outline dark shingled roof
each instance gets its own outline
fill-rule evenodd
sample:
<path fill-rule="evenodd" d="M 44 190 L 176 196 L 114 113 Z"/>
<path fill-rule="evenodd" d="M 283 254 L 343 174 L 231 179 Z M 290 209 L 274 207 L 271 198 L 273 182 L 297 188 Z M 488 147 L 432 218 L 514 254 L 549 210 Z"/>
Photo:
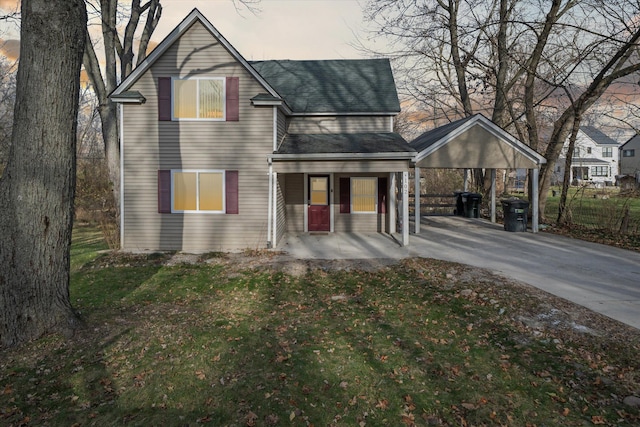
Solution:
<path fill-rule="evenodd" d="M 388 133 L 364 133 L 342 134 L 293 134 L 287 135 L 276 154 L 304 154 L 355 153 L 365 154 L 384 153 L 413 153 L 415 152 L 402 136 L 396 133 L 386 132 Z"/>
<path fill-rule="evenodd" d="M 618 142 L 607 136 L 599 130 L 592 126 L 581 126 L 580 129 L 581 130 L 598 145 L 619 145 Z"/>
<path fill-rule="evenodd" d="M 400 111 L 400 106 L 391 67 L 388 59 L 367 59 L 363 60 L 316 60 L 298 61 L 286 60 L 256 61 L 250 62 L 251 66 L 283 97 L 294 113 L 396 113 Z"/>
<path fill-rule="evenodd" d="M 470 116 L 433 129 L 424 133 L 409 143 L 418 153 L 429 147 L 457 128 L 463 125 L 468 121 L 473 119 L 476 116 Z"/>

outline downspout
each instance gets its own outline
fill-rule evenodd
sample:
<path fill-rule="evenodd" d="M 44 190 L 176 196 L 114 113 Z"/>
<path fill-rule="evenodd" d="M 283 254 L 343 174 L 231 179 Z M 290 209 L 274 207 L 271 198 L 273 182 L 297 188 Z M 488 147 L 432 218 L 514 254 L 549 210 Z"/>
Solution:
<path fill-rule="evenodd" d="M 273 241 L 271 240 L 272 236 L 271 230 L 272 222 L 272 193 L 273 171 L 272 158 L 268 158 L 268 210 L 267 233 L 267 248 L 273 248 Z"/>
<path fill-rule="evenodd" d="M 120 213 L 120 249 L 123 249 L 124 239 L 124 169 L 124 153 L 123 149 L 124 145 L 124 141 L 123 104 L 119 102 L 118 106 L 119 118 L 119 131 L 120 169 Z"/>

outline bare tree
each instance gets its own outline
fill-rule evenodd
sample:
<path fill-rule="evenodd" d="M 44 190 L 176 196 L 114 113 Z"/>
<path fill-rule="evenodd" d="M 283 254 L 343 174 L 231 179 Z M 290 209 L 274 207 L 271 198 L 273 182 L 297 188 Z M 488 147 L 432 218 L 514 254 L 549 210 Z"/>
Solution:
<path fill-rule="evenodd" d="M 0 176 L 1 176 L 6 164 L 8 158 L 13 120 L 13 108 L 15 103 L 16 87 L 16 80 L 15 82 L 17 62 L 11 62 L 5 58 L 0 57 Z"/>
<path fill-rule="evenodd" d="M 98 100 L 98 111 L 101 121 L 102 135 L 109 173 L 109 178 L 113 191 L 114 204 L 118 215 L 120 203 L 120 161 L 117 105 L 109 100 L 109 95 L 117 86 L 118 82 L 126 78 L 132 72 L 134 60 L 137 56 L 137 65 L 146 59 L 147 49 L 152 35 L 161 17 L 162 7 L 159 0 L 149 0 L 143 4 L 138 0 L 133 0 L 130 6 L 127 23 L 123 35 L 119 33 L 119 12 L 124 14 L 123 10 L 119 10 L 118 0 L 86 0 L 92 15 L 97 17 L 101 30 L 101 43 L 104 49 L 104 71 L 101 67 L 95 45 L 90 35 L 91 31 L 87 32 L 86 46 L 83 63 L 92 85 L 93 90 Z M 146 15 L 142 32 L 139 38 L 136 53 L 134 54 L 137 30 L 143 15 Z"/>
<path fill-rule="evenodd" d="M 73 213 L 75 174 L 76 119 L 78 108 L 79 79 L 86 32 L 87 15 L 83 0 L 22 0 L 21 57 L 18 69 L 12 140 L 7 167 L 0 181 L 0 302 L 0 346 L 12 346 L 54 331 L 69 333 L 77 327 L 78 322 L 69 298 L 70 250 Z"/>
<path fill-rule="evenodd" d="M 639 4 L 631 0 L 611 2 L 603 0 L 554 0 L 547 2 L 536 0 L 441 0 L 369 0 L 367 11 L 376 31 L 392 40 L 398 69 L 405 69 L 401 82 L 412 84 L 404 93 L 415 98 L 429 110 L 440 111 L 443 116 L 456 118 L 476 112 L 484 112 L 501 127 L 512 132 L 535 149 L 544 152 L 548 162 L 541 172 L 540 213 L 543 220 L 550 178 L 564 142 L 571 132 L 574 117 L 582 117 L 613 82 L 638 71 L 639 67 L 636 60 Z M 562 95 L 568 92 L 572 94 L 572 101 Z"/>

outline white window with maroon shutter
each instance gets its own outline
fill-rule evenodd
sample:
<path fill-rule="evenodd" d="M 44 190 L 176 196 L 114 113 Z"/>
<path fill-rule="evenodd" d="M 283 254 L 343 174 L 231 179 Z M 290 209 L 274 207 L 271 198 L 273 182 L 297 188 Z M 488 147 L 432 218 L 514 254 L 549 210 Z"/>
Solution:
<path fill-rule="evenodd" d="M 158 213 L 191 213 L 238 214 L 238 171 L 206 170 L 158 170 Z"/>
<path fill-rule="evenodd" d="M 163 121 L 188 121 L 192 120 L 219 121 L 239 121 L 239 77 L 200 77 L 194 78 L 160 77 L 158 81 L 158 120 Z"/>

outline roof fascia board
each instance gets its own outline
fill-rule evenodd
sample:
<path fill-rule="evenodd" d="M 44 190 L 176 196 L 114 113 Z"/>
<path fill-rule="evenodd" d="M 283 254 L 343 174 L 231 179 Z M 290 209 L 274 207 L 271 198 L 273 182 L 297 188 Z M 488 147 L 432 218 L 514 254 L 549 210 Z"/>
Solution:
<path fill-rule="evenodd" d="M 110 99 L 114 102 L 118 103 L 137 104 L 143 104 L 146 102 L 146 98 L 142 97 L 143 98 L 136 98 L 124 97 L 112 96 Z"/>
<path fill-rule="evenodd" d="M 336 160 L 365 159 L 400 159 L 413 160 L 415 156 L 415 152 L 393 152 L 389 153 L 324 153 L 302 154 L 273 154 L 269 156 L 269 159 L 278 160 L 316 160 L 320 159 L 325 160 Z"/>
<path fill-rule="evenodd" d="M 200 21 L 208 31 L 210 31 L 231 54 L 237 60 L 241 63 L 254 78 L 272 95 L 278 98 L 282 98 L 226 39 L 206 18 L 197 8 L 194 8 L 186 18 L 165 38 L 139 66 L 135 68 L 131 74 L 115 89 L 111 96 L 116 96 L 127 90 L 152 66 L 155 61 L 171 47 L 196 21 Z"/>
<path fill-rule="evenodd" d="M 314 113 L 296 112 L 292 112 L 290 115 L 294 117 L 301 117 L 312 116 L 316 117 L 331 116 L 397 116 L 400 112 L 318 112 Z"/>

